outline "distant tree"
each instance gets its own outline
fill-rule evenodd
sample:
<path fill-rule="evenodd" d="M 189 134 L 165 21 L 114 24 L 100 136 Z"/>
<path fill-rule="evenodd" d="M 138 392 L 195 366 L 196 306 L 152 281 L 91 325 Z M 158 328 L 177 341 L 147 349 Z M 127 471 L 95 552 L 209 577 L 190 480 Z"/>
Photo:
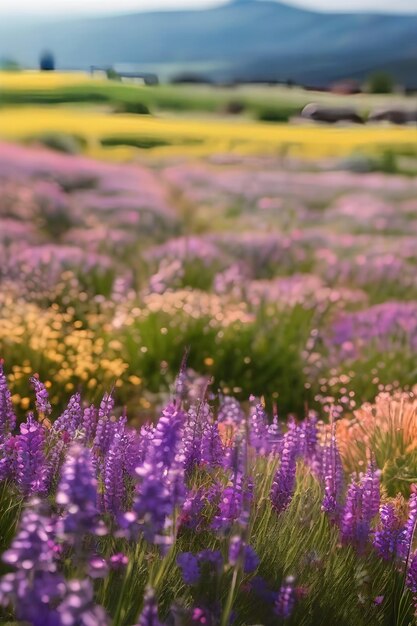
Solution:
<path fill-rule="evenodd" d="M 394 83 L 392 77 L 389 73 L 383 72 L 375 72 L 369 79 L 368 88 L 371 93 L 377 94 L 381 94 L 392 93 L 394 87 Z"/>
<path fill-rule="evenodd" d="M 117 72 L 117 71 L 112 68 L 108 68 L 106 71 L 106 75 L 109 80 L 115 80 L 120 81 L 121 79 L 120 75 Z"/>
<path fill-rule="evenodd" d="M 55 69 L 55 59 L 53 54 L 49 51 L 43 51 L 40 57 L 40 61 L 39 63 L 41 72 L 42 71 L 54 71 Z"/>

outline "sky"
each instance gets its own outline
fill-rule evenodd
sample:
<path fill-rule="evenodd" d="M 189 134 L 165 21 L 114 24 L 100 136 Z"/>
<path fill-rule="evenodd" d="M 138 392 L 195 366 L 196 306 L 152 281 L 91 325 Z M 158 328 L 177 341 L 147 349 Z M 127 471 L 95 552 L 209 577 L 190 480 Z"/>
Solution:
<path fill-rule="evenodd" d="M 201 8 L 221 4 L 221 0 L 57 0 L 18 0 L 0 0 L 0 16 L 11 15 L 26 15 L 65 14 L 69 15 L 80 14 L 115 13 L 125 11 L 186 8 Z M 314 9 L 327 10 L 370 10 L 392 12 L 410 12 L 417 13 L 417 0 L 286 0 L 289 3 Z"/>

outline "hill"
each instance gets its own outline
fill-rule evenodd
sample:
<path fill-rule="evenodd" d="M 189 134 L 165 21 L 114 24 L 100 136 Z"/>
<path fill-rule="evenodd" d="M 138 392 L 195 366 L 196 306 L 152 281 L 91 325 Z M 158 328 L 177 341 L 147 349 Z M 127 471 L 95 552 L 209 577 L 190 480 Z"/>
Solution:
<path fill-rule="evenodd" d="M 410 86 L 417 86 L 416 64 L 417 60 L 417 16 L 352 13 L 346 14 L 313 12 L 269 0 L 236 0 L 218 7 L 202 10 L 164 11 L 44 22 L 35 27 L 27 24 L 9 26 L 4 20 L 0 27 L 0 57 L 12 57 L 25 64 L 36 65 L 40 50 L 48 48 L 54 51 L 60 68 L 83 68 L 93 65 L 129 64 L 147 68 L 164 65 L 168 74 L 193 68 L 217 80 L 229 80 L 236 77 L 270 80 L 293 80 L 314 85 L 320 85 L 336 79 L 351 76 L 362 78 L 374 69 L 388 65 L 400 80 Z"/>

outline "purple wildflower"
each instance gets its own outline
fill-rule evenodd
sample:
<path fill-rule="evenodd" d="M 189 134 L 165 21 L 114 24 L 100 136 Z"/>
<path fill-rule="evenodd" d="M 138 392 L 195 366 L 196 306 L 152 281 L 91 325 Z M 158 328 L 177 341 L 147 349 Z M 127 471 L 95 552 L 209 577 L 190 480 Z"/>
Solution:
<path fill-rule="evenodd" d="M 373 544 L 380 557 L 385 560 L 389 560 L 395 558 L 399 549 L 401 551 L 404 538 L 404 528 L 396 510 L 392 503 L 386 503 L 381 506 L 380 511 L 380 522 L 378 528 L 374 531 Z"/>
<path fill-rule="evenodd" d="M 207 422 L 204 427 L 201 444 L 201 462 L 210 467 L 221 467 L 224 463 L 224 447 L 222 443 L 219 431 L 218 422 L 214 421 L 215 422 Z"/>
<path fill-rule="evenodd" d="M 124 475 L 124 454 L 127 442 L 127 438 L 125 431 L 124 421 L 120 423 L 115 431 L 114 437 L 104 461 L 104 507 L 106 511 L 117 515 L 121 510 L 125 494 Z"/>
<path fill-rule="evenodd" d="M 237 428 L 241 425 L 245 418 L 244 412 L 243 412 L 239 402 L 233 397 L 229 396 L 225 396 L 222 401 L 219 408 L 218 415 L 218 421 L 221 423 L 225 423 Z"/>
<path fill-rule="evenodd" d="M 33 414 L 29 414 L 27 421 L 20 426 L 20 433 L 16 438 L 17 462 L 16 476 L 18 484 L 23 494 L 30 495 L 44 492 L 46 488 L 46 466 L 44 450 L 45 436 L 45 430 L 42 425 L 34 420 Z"/>
<path fill-rule="evenodd" d="M 99 407 L 98 418 L 94 440 L 94 447 L 97 452 L 102 455 L 106 454 L 110 447 L 113 435 L 113 424 L 115 423 L 110 420 L 114 405 L 114 401 L 111 394 L 105 393 Z"/>
<path fill-rule="evenodd" d="M 413 594 L 417 594 L 417 551 L 414 551 L 409 561 L 408 569 L 406 578 L 406 582 L 407 586 Z"/>
<path fill-rule="evenodd" d="M 66 409 L 58 419 L 54 423 L 52 427 L 53 431 L 57 433 L 65 433 L 71 437 L 74 437 L 75 433 L 82 425 L 83 413 L 81 403 L 81 398 L 80 393 L 77 392 L 71 396 Z"/>
<path fill-rule="evenodd" d="M 280 465 L 275 475 L 272 485 L 270 496 L 273 508 L 279 513 L 285 510 L 288 506 L 291 500 L 295 486 L 297 449 L 298 443 L 295 430 L 291 429 L 284 435 L 282 450 L 280 456 Z"/>
<path fill-rule="evenodd" d="M 265 454 L 270 451 L 268 433 L 268 422 L 266 414 L 261 403 L 258 403 L 251 408 L 251 412 L 249 426 L 250 427 L 249 440 L 250 444 L 258 454 Z"/>
<path fill-rule="evenodd" d="M 14 412 L 10 391 L 8 387 L 7 380 L 3 368 L 3 363 L 0 359 L 0 441 L 5 435 L 5 434 L 14 430 L 16 423 L 16 416 Z"/>
<path fill-rule="evenodd" d="M 225 487 L 220 497 L 217 511 L 212 523 L 212 529 L 223 531 L 225 532 L 229 530 L 233 524 L 240 516 L 242 509 L 242 492 L 240 479 L 236 479 L 232 484 Z"/>
<path fill-rule="evenodd" d="M 206 549 L 197 553 L 197 559 L 201 566 L 208 565 L 215 574 L 218 575 L 221 573 L 223 566 L 223 558 L 219 550 L 214 550 Z"/>
<path fill-rule="evenodd" d="M 94 556 L 89 559 L 88 565 L 88 573 L 91 578 L 105 578 L 109 572 L 109 568 L 106 560 L 98 556 Z"/>
<path fill-rule="evenodd" d="M 125 468 L 127 473 L 132 477 L 136 475 L 135 470 L 144 463 L 148 450 L 153 438 L 154 428 L 151 424 L 144 424 L 140 429 L 139 433 L 135 430 L 129 430 L 127 433 L 127 440 L 125 452 Z"/>
<path fill-rule="evenodd" d="M 154 591 L 148 587 L 145 593 L 144 600 L 144 605 L 141 613 L 139 617 L 139 620 L 136 626 L 163 626 L 158 617 L 158 609 Z"/>
<path fill-rule="evenodd" d="M 136 472 L 139 477 L 139 482 L 136 488 L 136 493 L 133 505 L 133 511 L 125 514 L 121 520 L 122 525 L 132 530 L 134 534 L 140 531 L 149 543 L 159 543 L 163 541 L 162 539 L 167 519 L 173 511 L 172 500 L 172 496 L 167 484 L 163 479 L 159 471 L 155 470 L 154 466 L 145 463 L 141 468 L 137 468 Z"/>
<path fill-rule="evenodd" d="M 197 583 L 200 579 L 201 574 L 197 557 L 190 552 L 184 552 L 179 554 L 177 558 L 177 563 L 181 570 L 182 576 L 185 584 L 189 585 L 193 585 Z"/>
<path fill-rule="evenodd" d="M 322 510 L 329 514 L 333 520 L 338 518 L 340 506 L 340 500 L 343 488 L 343 470 L 342 463 L 333 425 L 330 441 L 325 447 L 322 453 L 321 468 L 321 474 L 324 485 L 324 497 L 322 503 Z"/>
<path fill-rule="evenodd" d="M 147 460 L 153 464 L 162 466 L 169 469 L 174 462 L 180 441 L 181 433 L 185 418 L 184 413 L 177 408 L 175 404 L 169 404 L 163 411 L 159 419 L 154 431 L 153 441 L 148 451 Z"/>
<path fill-rule="evenodd" d="M 51 413 L 52 409 L 51 405 L 49 401 L 49 395 L 45 386 L 39 379 L 36 375 L 30 378 L 30 382 L 35 392 L 36 400 L 36 408 L 39 414 L 42 414 L 48 417 Z"/>
<path fill-rule="evenodd" d="M 17 620 L 39 626 L 54 626 L 60 623 L 55 607 L 65 593 L 65 582 L 61 575 L 57 573 L 56 554 L 54 540 L 54 522 L 41 511 L 41 504 L 39 500 L 32 500 L 23 513 L 17 534 L 13 540 L 11 546 L 3 555 L 2 559 L 7 565 L 15 567 L 19 566 L 19 571 L 4 575 L 0 580 L 0 604 L 6 606 L 13 603 Z"/>
<path fill-rule="evenodd" d="M 348 489 L 345 506 L 342 513 L 340 523 L 341 536 L 343 541 L 353 543 L 360 551 L 363 550 L 369 537 L 371 524 L 372 520 L 378 512 L 379 506 L 379 478 L 380 472 L 374 469 L 372 462 L 366 473 L 360 477 L 359 483 L 352 479 Z"/>
<path fill-rule="evenodd" d="M 287 578 L 281 587 L 278 593 L 278 596 L 275 603 L 275 614 L 282 619 L 286 619 L 290 618 L 294 610 L 296 598 L 296 595 L 294 585 L 294 577 L 287 577 Z"/>
<path fill-rule="evenodd" d="M 101 606 L 95 604 L 93 598 L 94 592 L 90 579 L 78 580 L 74 579 L 67 582 L 67 590 L 65 598 L 57 608 L 62 626 L 72 626 L 75 624 L 79 624 L 83 626 L 106 626 L 110 623 L 109 619 L 104 610 Z"/>
<path fill-rule="evenodd" d="M 274 415 L 272 423 L 268 427 L 268 445 L 271 453 L 277 453 L 281 446 L 282 438 L 281 428 L 278 420 L 278 416 Z"/>
<path fill-rule="evenodd" d="M 93 441 L 95 436 L 97 424 L 98 415 L 96 407 L 93 405 L 85 408 L 83 413 L 82 422 L 82 426 L 84 433 L 84 440 L 86 444 L 91 444 Z"/>
<path fill-rule="evenodd" d="M 401 556 L 406 559 L 412 547 L 413 539 L 417 523 L 417 494 L 414 490 L 410 496 L 408 503 L 409 510 L 407 522 L 406 523 L 404 529 L 403 539 L 401 543 L 400 550 Z"/>
<path fill-rule="evenodd" d="M 112 555 L 108 561 L 108 564 L 111 570 L 119 570 L 125 568 L 128 564 L 129 560 L 128 556 L 123 553 L 117 553 L 113 555 Z"/>
<path fill-rule="evenodd" d="M 318 436 L 317 427 L 317 417 L 314 412 L 310 411 L 307 417 L 303 422 L 301 427 L 302 429 L 304 453 L 305 458 L 310 461 L 314 459 L 316 455 L 317 449 Z"/>
<path fill-rule="evenodd" d="M 229 543 L 229 553 L 228 557 L 229 563 L 233 567 L 237 565 L 239 559 L 243 559 L 243 572 L 249 574 L 256 570 L 260 561 L 254 549 L 250 546 L 245 544 L 240 535 L 232 536 Z"/>
<path fill-rule="evenodd" d="M 96 507 L 97 493 L 97 482 L 94 476 L 91 451 L 77 444 L 70 449 L 62 470 L 62 474 L 57 493 L 56 500 L 57 504 L 61 505 L 63 510 L 63 516 L 59 523 L 59 531 L 72 542 L 79 542 L 86 533 L 95 532 L 98 512 Z"/>
<path fill-rule="evenodd" d="M 51 438 L 53 444 L 49 446 L 49 450 L 46 456 L 46 485 L 48 492 L 56 483 L 60 474 L 62 465 L 68 446 L 64 438 Z"/>
<path fill-rule="evenodd" d="M 14 437 L 9 434 L 0 442 L 0 480 L 14 479 L 15 477 L 17 465 L 17 452 L 16 445 L 17 437 Z"/>

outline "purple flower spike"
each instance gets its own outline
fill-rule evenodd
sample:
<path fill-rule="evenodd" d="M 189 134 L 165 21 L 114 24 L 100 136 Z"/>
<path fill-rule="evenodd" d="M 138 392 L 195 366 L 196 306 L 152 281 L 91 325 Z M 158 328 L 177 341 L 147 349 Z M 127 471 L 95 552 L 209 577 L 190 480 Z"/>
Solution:
<path fill-rule="evenodd" d="M 341 535 L 342 541 L 351 543 L 357 547 L 359 551 L 363 551 L 369 538 L 371 523 L 377 512 L 379 507 L 379 482 L 380 472 L 374 468 L 372 462 L 366 473 L 360 477 L 359 483 L 352 479 L 347 492 L 346 501 L 341 517 L 340 524 Z"/>
<path fill-rule="evenodd" d="M 144 605 L 141 613 L 139 617 L 139 620 L 136 626 L 163 626 L 163 624 L 159 621 L 158 616 L 158 609 L 156 600 L 154 592 L 151 588 L 148 588 L 145 593 L 144 601 Z"/>
<path fill-rule="evenodd" d="M 408 517 L 407 521 L 405 525 L 403 539 L 401 543 L 400 551 L 403 558 L 407 558 L 408 554 L 411 549 L 411 546 L 416 527 L 417 527 L 417 494 L 414 490 L 410 496 L 408 504 L 409 510 Z"/>
<path fill-rule="evenodd" d="M 74 437 L 75 433 L 82 425 L 83 413 L 81 402 L 81 397 L 79 393 L 75 393 L 69 400 L 67 407 L 60 417 L 55 421 L 52 428 L 54 432 L 66 432 L 71 438 Z"/>
<path fill-rule="evenodd" d="M 37 626 L 53 626 L 61 624 L 56 608 L 65 593 L 66 586 L 63 577 L 57 573 L 56 557 L 58 553 L 53 539 L 55 530 L 54 522 L 41 511 L 42 506 L 40 501 L 33 498 L 23 513 L 18 531 L 10 547 L 3 555 L 3 560 L 8 566 L 19 567 L 19 571 L 3 576 L 0 580 L 0 605 L 4 606 L 13 605 L 17 620 Z"/>
<path fill-rule="evenodd" d="M 169 404 L 163 411 L 155 428 L 153 439 L 152 443 L 148 451 L 148 461 L 153 464 L 162 466 L 169 469 L 174 462 L 180 440 L 182 428 L 184 424 L 185 418 L 184 413 L 173 404 Z"/>
<path fill-rule="evenodd" d="M 199 567 L 198 560 L 195 555 L 189 552 L 185 552 L 178 555 L 177 559 L 177 563 L 181 570 L 182 576 L 185 584 L 189 585 L 193 585 L 199 582 L 201 574 Z"/>
<path fill-rule="evenodd" d="M 296 597 L 294 585 L 294 577 L 288 577 L 283 584 L 280 589 L 275 604 L 275 614 L 282 619 L 286 619 L 290 618 L 294 610 Z"/>
<path fill-rule="evenodd" d="M 250 437 L 249 435 L 250 444 L 258 454 L 266 454 L 270 451 L 268 431 L 268 420 L 264 409 L 261 403 L 257 403 L 251 410 L 250 423 Z"/>
<path fill-rule="evenodd" d="M 405 531 L 395 507 L 392 503 L 388 503 L 381 506 L 380 513 L 380 523 L 374 534 L 373 540 L 373 544 L 380 557 L 386 560 L 390 560 L 396 557 L 398 552 L 402 552 Z"/>
<path fill-rule="evenodd" d="M 243 567 L 244 573 L 249 574 L 256 570 L 260 561 L 254 549 L 250 546 L 245 544 L 239 535 L 237 535 L 230 538 L 228 559 L 231 566 L 236 566 L 240 558 L 243 558 Z"/>
<path fill-rule="evenodd" d="M 117 553 L 113 555 L 112 555 L 108 561 L 108 564 L 111 570 L 117 570 L 124 569 L 128 564 L 129 561 L 128 556 L 122 553 Z"/>
<path fill-rule="evenodd" d="M 29 414 L 27 422 L 20 425 L 20 434 L 16 438 L 17 462 L 17 482 L 23 494 L 28 495 L 45 493 L 46 485 L 47 472 L 44 452 L 45 430 L 42 425 L 35 421 L 32 414 Z"/>
<path fill-rule="evenodd" d="M 244 573 L 249 574 L 254 572 L 258 567 L 260 563 L 260 560 L 254 549 L 251 546 L 247 545 L 244 552 Z"/>
<path fill-rule="evenodd" d="M 110 621 L 105 611 L 101 606 L 95 605 L 93 597 L 94 593 L 92 585 L 90 580 L 86 579 L 84 580 L 70 580 L 67 584 L 67 593 L 65 598 L 62 603 L 58 606 L 58 610 L 61 621 L 58 623 L 64 626 L 74 626 L 76 623 L 84 626 L 108 626 Z"/>
<path fill-rule="evenodd" d="M 112 513 L 117 516 L 122 509 L 125 494 L 124 475 L 124 454 L 127 444 L 127 437 L 124 432 L 124 426 L 115 432 L 113 440 L 104 462 L 104 502 L 105 510 Z"/>
<path fill-rule="evenodd" d="M 16 425 L 16 416 L 13 407 L 10 390 L 9 390 L 6 377 L 4 373 L 2 360 L 0 360 L 0 442 L 5 435 L 5 434 L 13 431 Z"/>
<path fill-rule="evenodd" d="M 413 594 L 417 594 L 417 550 L 412 555 L 410 559 L 407 573 L 406 582 L 407 586 Z"/>
<path fill-rule="evenodd" d="M 30 382 L 35 392 L 36 400 L 36 408 L 39 414 L 42 414 L 48 417 L 51 413 L 52 409 L 51 405 L 49 401 L 49 395 L 45 386 L 39 379 L 36 375 L 30 378 Z"/>
<path fill-rule="evenodd" d="M 273 507 L 279 514 L 287 508 L 291 501 L 295 486 L 296 470 L 296 463 L 297 447 L 298 443 L 294 431 L 290 430 L 286 434 L 283 441 L 283 447 L 281 453 L 280 465 L 275 475 L 272 486 L 270 496 Z"/>
<path fill-rule="evenodd" d="M 321 474 L 324 485 L 324 497 L 322 503 L 322 510 L 329 514 L 332 520 L 337 520 L 340 510 L 340 501 L 343 489 L 343 480 L 344 480 L 342 463 L 333 425 L 330 442 L 324 449 L 322 455 L 322 461 Z"/>
<path fill-rule="evenodd" d="M 89 560 L 88 567 L 88 573 L 91 578 L 105 578 L 109 572 L 109 568 L 107 562 L 102 558 L 98 556 L 94 556 Z"/>
<path fill-rule="evenodd" d="M 201 447 L 201 462 L 210 467 L 223 467 L 225 459 L 224 447 L 222 443 L 219 431 L 219 426 L 217 421 L 211 423 L 209 422 L 205 425 L 202 438 Z"/>
<path fill-rule="evenodd" d="M 114 422 L 111 421 L 111 416 L 114 406 L 114 401 L 112 395 L 105 393 L 99 407 L 98 418 L 94 441 L 94 449 L 101 455 L 106 454 L 110 447 L 113 436 L 113 430 Z"/>
<path fill-rule="evenodd" d="M 70 450 L 62 471 L 62 476 L 58 488 L 56 499 L 57 504 L 61 505 L 63 509 L 63 515 L 59 525 L 59 530 L 72 542 L 79 542 L 85 533 L 95 533 L 97 526 L 97 510 L 96 506 L 97 496 L 97 482 L 94 476 L 91 454 L 90 450 L 75 444 Z"/>

